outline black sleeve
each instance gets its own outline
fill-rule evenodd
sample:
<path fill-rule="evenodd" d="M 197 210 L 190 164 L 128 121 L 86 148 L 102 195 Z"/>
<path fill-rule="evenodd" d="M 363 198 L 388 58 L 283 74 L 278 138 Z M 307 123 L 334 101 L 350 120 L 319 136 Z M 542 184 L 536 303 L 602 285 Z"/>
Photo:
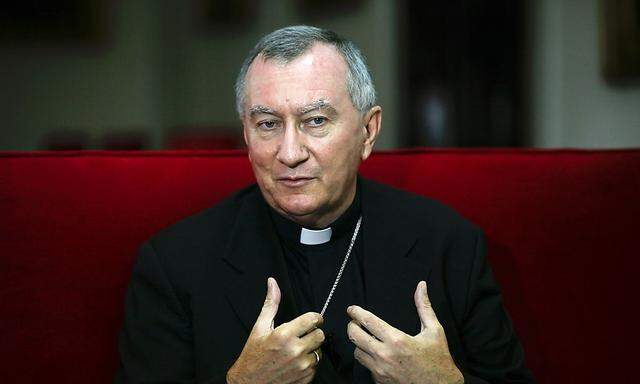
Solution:
<path fill-rule="evenodd" d="M 481 232 L 477 235 L 476 248 L 476 253 L 471 271 L 466 309 L 461 334 L 467 355 L 466 364 L 464 375 L 466 383 L 535 383 L 531 372 L 525 366 L 524 351 L 514 331 L 511 320 L 503 307 L 500 289 L 494 278 L 490 267 L 486 260 L 486 242 Z"/>
<path fill-rule="evenodd" d="M 147 242 L 141 246 L 126 295 L 124 325 L 119 336 L 119 347 L 121 366 L 114 379 L 114 383 L 194 383 L 194 362 L 191 323 L 160 263 L 151 243 Z"/>

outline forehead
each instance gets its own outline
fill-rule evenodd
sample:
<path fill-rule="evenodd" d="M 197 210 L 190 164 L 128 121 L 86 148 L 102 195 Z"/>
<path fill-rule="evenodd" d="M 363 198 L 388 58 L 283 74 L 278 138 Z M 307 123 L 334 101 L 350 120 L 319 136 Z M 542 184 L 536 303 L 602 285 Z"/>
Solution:
<path fill-rule="evenodd" d="M 326 100 L 334 105 L 342 103 L 348 96 L 346 85 L 347 66 L 344 59 L 333 46 L 317 43 L 310 48 L 307 52 L 288 63 L 283 63 L 273 59 L 264 61 L 260 55 L 255 59 L 248 71 L 246 81 L 246 96 L 247 108 L 256 105 L 265 105 L 280 109 L 298 108 L 302 105 L 308 104 L 320 99 Z"/>

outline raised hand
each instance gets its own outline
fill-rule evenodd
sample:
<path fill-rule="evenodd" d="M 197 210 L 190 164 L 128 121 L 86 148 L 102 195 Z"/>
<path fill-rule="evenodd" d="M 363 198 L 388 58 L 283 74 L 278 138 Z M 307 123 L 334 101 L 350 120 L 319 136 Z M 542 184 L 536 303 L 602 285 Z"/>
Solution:
<path fill-rule="evenodd" d="M 265 302 L 241 353 L 239 357 L 227 373 L 227 380 L 228 384 L 261 383 L 310 383 L 315 375 L 317 360 L 315 350 L 320 353 L 319 349 L 324 340 L 324 333 L 318 327 L 324 322 L 320 313 L 308 312 L 274 329 L 274 319 L 277 313 L 281 296 L 280 290 L 275 279 L 269 278 L 267 282 L 268 286 Z"/>
<path fill-rule="evenodd" d="M 417 286 L 414 296 L 416 306 L 421 322 L 421 330 L 416 336 L 411 336 L 391 326 L 370 312 L 356 306 L 350 306 L 347 311 L 352 320 L 348 325 L 347 331 L 349 338 L 356 346 L 354 356 L 362 364 L 369 369 L 375 382 L 380 384 L 395 383 L 463 383 L 464 379 L 461 373 L 456 366 L 450 354 L 443 327 L 439 322 L 429 300 L 426 283 L 422 280 Z"/>

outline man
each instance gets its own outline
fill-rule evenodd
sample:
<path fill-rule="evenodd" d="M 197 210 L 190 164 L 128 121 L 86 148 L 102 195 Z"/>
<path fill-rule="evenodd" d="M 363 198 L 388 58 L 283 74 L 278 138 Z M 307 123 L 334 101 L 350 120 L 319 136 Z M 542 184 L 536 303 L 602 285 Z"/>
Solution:
<path fill-rule="evenodd" d="M 219 383 L 463 383 L 513 383 L 532 382 L 531 374 L 524 366 L 524 354 L 501 303 L 500 292 L 485 261 L 484 241 L 480 231 L 449 209 L 436 202 L 358 178 L 358 165 L 370 155 L 381 127 L 381 108 L 375 104 L 375 92 L 365 62 L 357 47 L 332 32 L 304 25 L 280 29 L 264 37 L 245 60 L 236 84 L 237 107 L 257 184 L 241 191 L 220 204 L 160 232 L 142 246 L 127 294 L 125 324 L 119 340 L 122 366 L 115 381 L 141 383 L 196 382 Z"/>

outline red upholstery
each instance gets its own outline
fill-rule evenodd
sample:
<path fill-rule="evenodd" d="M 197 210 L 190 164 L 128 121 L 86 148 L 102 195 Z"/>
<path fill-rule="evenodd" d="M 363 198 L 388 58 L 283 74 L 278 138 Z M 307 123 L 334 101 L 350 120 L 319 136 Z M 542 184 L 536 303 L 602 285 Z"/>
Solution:
<path fill-rule="evenodd" d="M 477 150 L 417 150 L 377 153 L 361 167 L 365 176 L 438 199 L 452 206 L 486 230 L 490 244 L 490 258 L 527 354 L 528 362 L 541 383 L 567 383 L 628 382 L 633 374 L 638 343 L 635 278 L 640 262 L 636 243 L 640 213 L 640 150 L 593 151 Z M 25 152 L 0 154 L 0 383 L 108 383 L 117 365 L 116 336 L 121 323 L 124 291 L 138 245 L 154 232 L 180 218 L 213 204 L 253 180 L 249 164 L 242 152 Z"/>

